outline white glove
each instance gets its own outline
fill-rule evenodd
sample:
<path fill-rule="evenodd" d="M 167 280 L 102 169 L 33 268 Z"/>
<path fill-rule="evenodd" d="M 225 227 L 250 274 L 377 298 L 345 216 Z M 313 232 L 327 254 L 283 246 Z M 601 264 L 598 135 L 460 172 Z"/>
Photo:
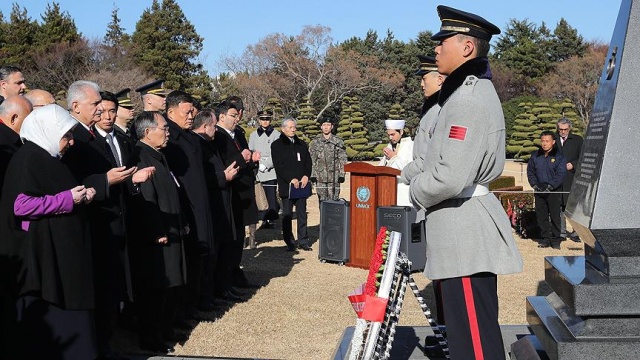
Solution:
<path fill-rule="evenodd" d="M 267 170 L 266 166 L 262 163 L 260 163 L 258 169 L 261 172 L 265 172 Z"/>

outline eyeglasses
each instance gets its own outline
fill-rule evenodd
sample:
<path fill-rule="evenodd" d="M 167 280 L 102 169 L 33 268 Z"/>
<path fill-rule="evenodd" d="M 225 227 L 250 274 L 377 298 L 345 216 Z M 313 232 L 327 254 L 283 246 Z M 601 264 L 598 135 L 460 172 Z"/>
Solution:
<path fill-rule="evenodd" d="M 558 128 L 558 131 L 561 132 L 567 132 L 571 129 L 569 128 Z"/>
<path fill-rule="evenodd" d="M 240 115 L 238 113 L 232 114 L 228 114 L 228 113 L 224 115 L 229 116 L 234 118 L 236 118 Z"/>
<path fill-rule="evenodd" d="M 149 127 L 153 129 L 158 129 L 163 131 L 165 132 L 169 132 L 169 126 L 159 127 L 155 126 L 153 127 Z"/>

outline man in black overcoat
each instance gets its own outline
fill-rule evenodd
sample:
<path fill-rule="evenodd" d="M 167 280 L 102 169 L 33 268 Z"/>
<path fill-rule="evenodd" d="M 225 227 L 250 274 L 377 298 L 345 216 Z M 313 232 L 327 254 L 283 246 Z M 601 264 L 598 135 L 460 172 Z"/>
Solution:
<path fill-rule="evenodd" d="M 297 120 L 291 117 L 283 119 L 280 137 L 271 144 L 271 152 L 274 166 L 277 176 L 279 193 L 283 203 L 282 226 L 283 238 L 287 246 L 287 251 L 293 251 L 297 248 L 292 229 L 292 212 L 294 205 L 296 209 L 298 243 L 297 247 L 305 251 L 312 251 L 307 232 L 307 226 L 306 197 L 298 198 L 291 198 L 289 193 L 290 187 L 299 188 L 307 188 L 312 170 L 312 161 L 307 144 L 295 135 Z"/>
<path fill-rule="evenodd" d="M 559 191 L 563 191 L 561 204 L 562 208 L 560 237 L 568 237 L 574 241 L 579 242 L 580 240 L 575 231 L 570 234 L 566 233 L 566 219 L 564 213 L 576 168 L 579 162 L 583 140 L 581 136 L 571 133 L 572 125 L 570 120 L 563 117 L 556 123 L 557 131 L 555 138 L 556 146 L 564 156 L 567 163 L 566 165 L 567 171 L 563 184 Z"/>
<path fill-rule="evenodd" d="M 216 132 L 217 119 L 213 110 L 203 109 L 194 119 L 193 131 L 198 135 L 203 151 L 204 168 L 213 214 L 217 245 L 224 243 L 223 247 L 233 242 L 235 235 L 235 228 L 232 210 L 230 181 L 238 174 L 239 167 L 235 163 L 225 166 L 213 143 Z M 226 294 L 230 298 L 235 297 L 229 293 L 232 289 L 232 275 L 229 263 L 226 258 L 212 256 L 207 264 L 209 271 L 205 272 L 209 279 L 209 284 L 212 290 L 218 288 L 217 293 Z M 209 302 L 200 304 L 203 310 L 211 308 L 211 298 Z"/>
<path fill-rule="evenodd" d="M 190 231 L 185 241 L 185 248 L 187 256 L 187 287 L 185 317 L 192 316 L 201 300 L 201 292 L 204 258 L 210 255 L 215 251 L 214 240 L 213 220 L 204 170 L 202 150 L 198 137 L 191 130 L 193 123 L 194 101 L 191 96 L 181 91 L 172 91 L 166 98 L 166 116 L 169 129 L 169 141 L 166 147 L 162 150 L 173 173 L 179 181 L 183 207 L 189 223 Z"/>
<path fill-rule="evenodd" d="M 252 152 L 245 147 L 246 141 L 234 131 L 236 127 L 236 120 L 240 113 L 233 103 L 226 101 L 216 106 L 216 116 L 218 120 L 217 129 L 214 141 L 214 145 L 223 161 L 225 166 L 230 166 L 234 161 L 239 168 L 238 176 L 231 183 L 231 192 L 233 215 L 235 226 L 235 238 L 233 243 L 221 251 L 227 252 L 233 271 L 233 285 L 240 287 L 251 287 L 240 267 L 245 236 L 244 226 L 257 221 L 257 208 L 255 202 L 255 177 L 253 172 L 260 157 L 259 152 Z"/>
<path fill-rule="evenodd" d="M 136 167 L 124 167 L 128 150 L 126 144 L 113 143 L 121 150 L 116 161 L 111 148 L 93 126 L 100 120 L 101 114 L 106 114 L 98 84 L 86 81 L 77 81 L 72 84 L 67 92 L 69 109 L 72 115 L 79 123 L 73 130 L 74 144 L 64 155 L 62 160 L 69 168 L 79 182 L 96 190 L 96 195 L 88 210 L 91 221 L 90 226 L 93 249 L 96 298 L 96 329 L 99 353 L 106 356 L 110 354 L 109 341 L 113 331 L 114 323 L 120 301 L 131 297 L 131 284 L 125 259 L 125 232 L 123 195 L 127 190 L 125 182 L 129 181 L 131 185 L 146 181 L 153 170 L 147 169 L 138 172 Z M 112 111 L 116 108 L 110 100 L 106 102 Z"/>
<path fill-rule="evenodd" d="M 14 95 L 0 102 L 0 190 L 4 182 L 4 177 L 8 164 L 12 157 L 22 144 L 19 134 L 20 129 L 25 117 L 31 112 L 33 108 L 31 104 L 27 99 L 20 95 Z"/>

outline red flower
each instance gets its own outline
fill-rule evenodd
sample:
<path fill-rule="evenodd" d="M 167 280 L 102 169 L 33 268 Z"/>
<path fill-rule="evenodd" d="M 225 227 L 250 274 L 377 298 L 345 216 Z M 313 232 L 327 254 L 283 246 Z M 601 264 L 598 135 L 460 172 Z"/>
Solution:
<path fill-rule="evenodd" d="M 387 232 L 387 228 L 383 226 L 380 230 L 377 237 L 370 265 L 368 277 L 365 286 L 365 295 L 376 296 L 377 294 L 378 286 L 376 285 L 377 279 L 376 274 L 380 273 L 380 268 L 384 265 L 384 261 L 382 252 L 383 248 L 383 244 L 388 243 L 389 239 Z"/>

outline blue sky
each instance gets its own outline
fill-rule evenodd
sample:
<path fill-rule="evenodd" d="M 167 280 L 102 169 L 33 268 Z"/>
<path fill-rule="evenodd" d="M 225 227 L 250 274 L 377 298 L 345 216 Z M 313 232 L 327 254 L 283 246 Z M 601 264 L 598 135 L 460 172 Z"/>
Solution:
<path fill-rule="evenodd" d="M 482 1 L 456 0 L 429 1 L 425 0 L 401 0 L 389 1 L 369 0 L 315 1 L 293 0 L 247 0 L 234 2 L 214 0 L 177 0 L 186 16 L 205 39 L 201 59 L 212 76 L 223 70 L 217 65 L 222 54 L 240 55 L 247 45 L 254 44 L 267 35 L 276 32 L 292 35 L 299 34 L 303 26 L 320 24 L 331 28 L 334 41 L 339 42 L 355 36 L 363 38 L 369 29 L 376 30 L 382 38 L 390 28 L 397 39 L 405 41 L 415 38 L 420 31 L 428 30 L 436 32 L 440 24 L 435 7 L 441 4 L 479 14 L 503 29 L 511 17 L 519 20 L 526 19 L 539 25 L 543 20 L 552 30 L 562 16 L 587 40 L 599 40 L 609 44 L 620 6 L 620 0 L 486 0 Z M 57 0 L 63 11 L 67 11 L 74 19 L 80 31 L 89 38 L 100 38 L 104 35 L 114 4 L 118 7 L 122 25 L 128 33 L 132 33 L 143 10 L 150 7 L 152 0 L 113 0 L 109 1 L 73 0 Z M 30 17 L 39 20 L 49 0 L 29 0 L 18 2 L 26 8 Z M 11 9 L 13 0 L 0 0 L 0 10 L 7 19 Z"/>

